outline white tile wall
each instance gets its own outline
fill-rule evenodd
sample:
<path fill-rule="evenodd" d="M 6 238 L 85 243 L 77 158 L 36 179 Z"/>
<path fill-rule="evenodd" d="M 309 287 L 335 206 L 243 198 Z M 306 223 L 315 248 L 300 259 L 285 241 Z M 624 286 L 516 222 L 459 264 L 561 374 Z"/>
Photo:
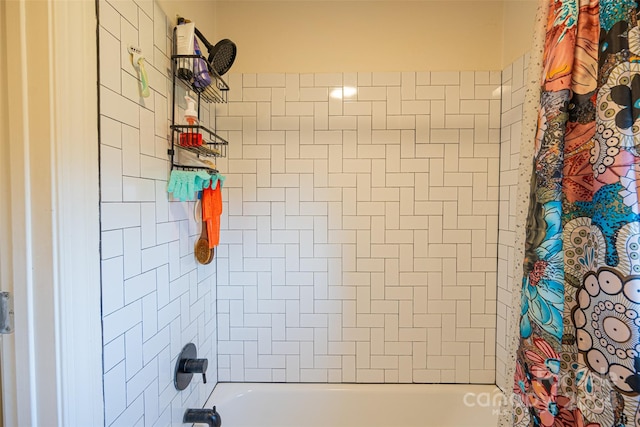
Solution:
<path fill-rule="evenodd" d="M 216 129 L 230 140 L 229 157 L 218 162 L 220 170 L 227 171 L 221 245 L 217 252 L 217 268 L 196 266 L 190 250 L 199 231 L 191 216 L 192 204 L 170 202 L 166 194 L 169 103 L 170 31 L 166 17 L 157 4 L 100 0 L 101 117 L 101 167 L 105 408 L 107 425 L 180 425 L 185 407 L 201 407 L 216 381 L 331 382 L 419 382 L 493 383 L 505 388 L 505 340 L 512 282 L 514 210 L 526 61 L 524 56 L 501 72 L 435 72 L 229 75 L 230 103 L 216 107 Z M 210 359 L 207 386 L 197 379 L 185 392 L 176 392 L 172 382 L 173 367 L 182 345 L 195 341 L 201 355 Z M 140 99 L 125 48 L 130 42 L 145 47 L 152 97 Z M 338 100 L 328 95 L 343 86 L 358 87 L 357 95 Z"/>
<path fill-rule="evenodd" d="M 528 55 L 519 58 L 503 70 L 502 77 L 502 118 L 500 154 L 500 198 L 499 223 L 498 268 L 497 332 L 496 362 L 496 384 L 504 390 L 511 386 L 512 378 L 505 378 L 506 364 L 509 359 L 506 348 L 511 316 L 511 290 L 513 286 L 520 286 L 521 277 L 513 277 L 515 234 L 516 208 L 518 180 L 519 158 L 525 87 L 524 83 L 527 75 Z"/>
<path fill-rule="evenodd" d="M 198 231 L 192 217 L 193 203 L 169 202 L 166 191 L 169 168 L 167 156 L 170 109 L 170 61 L 168 57 L 171 33 L 166 16 L 156 3 L 149 1 L 99 0 L 101 168 L 102 271 L 105 417 L 107 425 L 181 426 L 184 410 L 188 407 L 202 407 L 217 381 L 216 338 L 216 280 L 214 263 L 206 267 L 196 265 L 191 250 Z M 187 342 L 195 342 L 200 356 L 209 359 L 208 384 L 204 385 L 200 377 L 195 376 L 191 386 L 180 393 L 173 386 L 173 371 L 179 351 Z M 127 47 L 129 43 L 143 47 L 152 93 L 149 98 L 140 99 Z M 209 109 L 204 109 L 205 121 L 208 122 Z"/>
<path fill-rule="evenodd" d="M 500 139 L 500 72 L 409 72 L 401 73 L 254 74 L 230 75 L 230 103 L 216 107 L 217 129 L 231 141 L 228 158 L 221 162 L 221 169 L 229 172 L 223 195 L 225 202 L 217 269 L 219 380 L 224 381 L 350 382 L 411 382 L 494 383 L 495 371 Z M 357 87 L 357 96 L 335 100 L 329 94 L 343 86 Z"/>

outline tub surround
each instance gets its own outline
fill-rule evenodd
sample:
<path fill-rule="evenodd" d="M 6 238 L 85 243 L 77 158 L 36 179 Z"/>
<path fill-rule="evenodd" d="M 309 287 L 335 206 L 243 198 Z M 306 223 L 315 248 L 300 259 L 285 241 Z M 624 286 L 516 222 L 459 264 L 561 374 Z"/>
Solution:
<path fill-rule="evenodd" d="M 228 158 L 221 167 L 229 173 L 225 186 L 222 243 L 217 253 L 219 373 L 221 381 L 411 383 L 495 383 L 495 332 L 500 136 L 500 72 L 327 73 L 321 74 L 232 74 L 229 78 L 231 88 L 229 105 L 217 105 L 217 129 L 230 141 Z M 355 88 L 355 95 L 335 97 L 341 88 Z"/>
<path fill-rule="evenodd" d="M 513 269 L 515 261 L 516 220 L 517 212 L 516 208 L 517 200 L 522 124 L 529 56 L 525 55 L 517 59 L 502 71 L 502 116 L 501 139 L 500 174 L 500 202 L 499 225 L 498 266 L 498 278 L 496 371 L 496 383 L 502 390 L 506 390 L 514 379 L 506 377 L 506 366 L 509 362 L 509 347 L 508 343 L 511 319 L 513 319 L 512 306 L 512 287 L 519 285 L 520 278 L 513 277 Z"/>
<path fill-rule="evenodd" d="M 192 245 L 200 232 L 193 219 L 193 203 L 170 202 L 166 191 L 169 168 L 167 155 L 171 90 L 170 69 L 170 52 L 172 28 L 160 7 L 152 1 L 134 2 L 100 0 L 99 6 L 101 196 L 102 266 L 102 309 L 103 321 L 105 424 L 126 426 L 141 425 L 181 425 L 185 407 L 202 407 L 216 383 L 216 308 L 215 265 L 198 266 L 193 258 Z M 175 362 L 183 346 L 191 341 L 197 345 L 199 357 L 209 358 L 206 385 L 198 374 L 184 391 L 176 391 L 173 382 Z M 140 98 L 136 71 L 133 67 L 127 47 L 130 43 L 142 47 L 151 89 L 150 98 Z M 209 123 L 209 110 L 203 110 L 202 117 Z"/>
<path fill-rule="evenodd" d="M 229 103 L 203 112 L 204 119 L 230 141 L 228 157 L 217 164 L 226 174 L 221 242 L 213 264 L 199 267 L 193 259 L 192 248 L 199 231 L 192 217 L 193 203 L 172 203 L 167 196 L 170 80 L 170 22 L 155 2 L 99 1 L 102 277 L 105 415 L 106 425 L 181 425 L 185 408 L 203 406 L 217 381 L 395 383 L 470 383 L 507 385 L 505 343 L 510 300 L 514 186 L 518 161 L 521 84 L 527 61 L 522 57 L 501 72 L 430 72 L 279 74 L 232 74 L 224 77 L 230 84 Z M 209 359 L 208 385 L 197 379 L 181 393 L 173 387 L 173 371 L 178 354 L 186 342 L 195 342 L 199 355 Z M 152 97 L 142 100 L 126 47 L 133 42 L 145 52 Z"/>

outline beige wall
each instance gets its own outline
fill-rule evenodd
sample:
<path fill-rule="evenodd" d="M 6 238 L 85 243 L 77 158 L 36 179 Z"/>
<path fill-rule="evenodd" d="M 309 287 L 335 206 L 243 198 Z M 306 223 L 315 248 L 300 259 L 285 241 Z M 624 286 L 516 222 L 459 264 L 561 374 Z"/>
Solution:
<path fill-rule="evenodd" d="M 217 40 L 215 32 L 216 28 L 215 22 L 217 14 L 216 9 L 216 0 L 156 0 L 167 16 L 172 27 L 176 25 L 176 16 L 180 16 L 195 22 L 197 27 L 207 38 L 210 43 L 215 44 Z"/>
<path fill-rule="evenodd" d="M 235 0 L 217 2 L 217 38 L 231 38 L 238 46 L 238 56 L 233 72 L 314 72 L 359 71 L 444 70 L 496 70 L 502 67 L 502 1 L 309 1 L 254 1 Z"/>
<path fill-rule="evenodd" d="M 504 17 L 502 38 L 503 42 L 503 52 L 502 63 L 503 67 L 511 63 L 525 53 L 531 50 L 533 35 L 533 25 L 535 17 L 538 0 L 505 0 L 503 16 Z"/>
<path fill-rule="evenodd" d="M 221 0 L 215 1 L 193 0 L 158 0 L 173 25 L 177 14 L 192 19 L 213 44 L 222 38 L 231 38 L 238 46 L 238 55 L 233 72 L 322 72 L 347 71 L 450 70 L 493 70 L 500 69 L 531 49 L 532 29 L 538 0 L 467 1 L 461 0 L 438 1 L 434 0 L 405 1 L 399 0 L 350 1 L 296 0 Z"/>

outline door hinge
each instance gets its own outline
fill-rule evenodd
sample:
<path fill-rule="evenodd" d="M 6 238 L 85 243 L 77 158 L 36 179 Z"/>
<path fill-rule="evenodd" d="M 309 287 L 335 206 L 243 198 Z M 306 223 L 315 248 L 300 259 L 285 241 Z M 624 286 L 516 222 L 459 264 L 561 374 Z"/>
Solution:
<path fill-rule="evenodd" d="M 4 292 L 0 292 L 0 334 L 9 334 L 14 332 L 14 315 L 13 298 L 10 292 L 2 291 Z"/>

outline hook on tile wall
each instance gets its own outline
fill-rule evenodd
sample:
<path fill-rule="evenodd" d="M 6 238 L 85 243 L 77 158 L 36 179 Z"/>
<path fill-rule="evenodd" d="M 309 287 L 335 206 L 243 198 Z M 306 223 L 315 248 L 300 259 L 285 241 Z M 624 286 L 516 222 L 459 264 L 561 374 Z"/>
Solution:
<path fill-rule="evenodd" d="M 140 92 L 142 97 L 145 98 L 150 96 L 149 83 L 148 78 L 144 64 L 145 58 L 142 53 L 142 49 L 140 47 L 129 44 L 128 51 L 131 55 L 132 63 L 138 74 L 140 82 Z"/>

